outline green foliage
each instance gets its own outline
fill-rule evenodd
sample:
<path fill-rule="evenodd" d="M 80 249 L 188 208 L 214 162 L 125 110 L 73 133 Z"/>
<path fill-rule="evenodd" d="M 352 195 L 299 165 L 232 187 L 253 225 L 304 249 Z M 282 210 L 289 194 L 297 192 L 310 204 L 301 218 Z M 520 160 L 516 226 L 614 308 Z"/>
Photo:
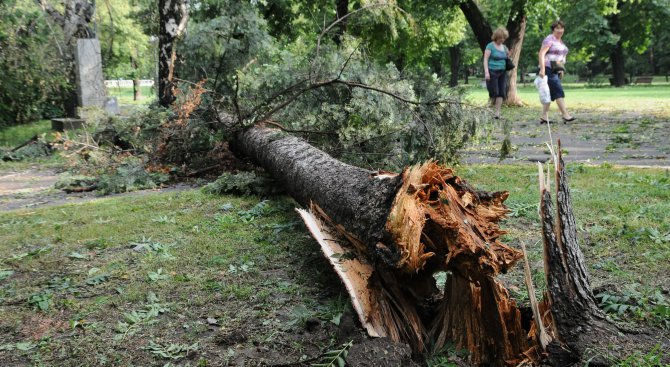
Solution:
<path fill-rule="evenodd" d="M 633 317 L 642 320 L 646 320 L 664 327 L 670 328 L 670 300 L 658 290 L 651 292 L 641 292 L 632 287 L 619 294 L 615 294 L 607 292 L 601 292 L 595 296 L 599 301 L 599 306 L 612 317 L 616 319 L 621 319 Z"/>
<path fill-rule="evenodd" d="M 155 343 L 154 341 L 150 341 L 149 345 L 145 349 L 149 350 L 151 353 L 157 357 L 165 359 L 177 360 L 185 358 L 189 352 L 196 351 L 198 348 L 198 343 L 194 343 L 190 345 L 185 344 L 181 344 L 169 343 L 170 344 Z"/>
<path fill-rule="evenodd" d="M 152 78 L 157 60 L 155 61 L 156 43 L 150 43 L 149 36 L 144 33 L 136 16 L 142 9 L 141 5 L 150 6 L 136 1 L 114 0 L 106 0 L 96 4 L 95 20 L 98 26 L 98 35 L 100 40 L 102 63 L 105 74 L 108 79 L 122 78 L 126 79 L 143 78 Z"/>
<path fill-rule="evenodd" d="M 203 187 L 203 191 L 210 194 L 222 195 L 222 194 L 261 195 L 266 195 L 276 193 L 278 189 L 272 179 L 264 175 L 259 175 L 254 172 L 245 172 L 231 173 L 227 172 L 222 174 L 219 178 Z"/>
<path fill-rule="evenodd" d="M 432 350 L 429 354 L 429 356 L 426 361 L 426 365 L 429 367 L 455 367 L 461 365 L 463 359 L 467 357 L 469 352 L 467 350 L 459 349 L 452 343 L 447 343 L 441 348 Z"/>
<path fill-rule="evenodd" d="M 353 345 L 353 341 L 349 341 L 349 342 L 342 344 L 340 348 L 327 351 L 323 356 L 320 363 L 312 364 L 311 367 L 344 367 L 347 355 L 349 350 Z"/>
<path fill-rule="evenodd" d="M 655 367 L 659 366 L 668 367 L 667 358 L 664 359 L 664 355 L 663 350 L 660 345 L 656 345 L 652 350 L 647 353 L 635 352 L 625 359 L 617 362 L 612 366 L 619 367 Z"/>
<path fill-rule="evenodd" d="M 34 308 L 32 309 L 43 311 L 47 311 L 53 303 L 52 299 L 53 295 L 49 290 L 36 293 L 30 296 L 27 302 Z"/>
<path fill-rule="evenodd" d="M 59 49 L 64 46 L 60 42 L 57 27 L 52 30 L 48 21 L 34 2 L 14 0 L 0 2 L 0 74 L 0 127 L 24 123 L 47 116 L 51 117 L 62 113 L 60 107 L 63 96 L 62 92 L 67 85 L 67 70 L 61 60 Z"/>
<path fill-rule="evenodd" d="M 122 161 L 122 163 L 112 171 L 102 174 L 97 181 L 97 189 L 102 194 L 125 192 L 146 189 L 155 188 L 163 184 L 168 181 L 169 177 L 162 173 L 150 173 L 146 171 L 140 159 L 129 157 Z"/>

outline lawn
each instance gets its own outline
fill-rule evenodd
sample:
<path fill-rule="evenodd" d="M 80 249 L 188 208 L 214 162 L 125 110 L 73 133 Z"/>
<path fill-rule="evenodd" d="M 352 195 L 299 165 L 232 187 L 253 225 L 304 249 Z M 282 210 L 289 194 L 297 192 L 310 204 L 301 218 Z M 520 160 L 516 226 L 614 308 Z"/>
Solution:
<path fill-rule="evenodd" d="M 578 85 L 565 85 L 566 103 L 569 109 L 584 111 L 612 114 L 634 112 L 641 114 L 661 116 L 666 118 L 670 117 L 670 85 L 630 86 L 620 88 L 604 87 L 597 88 Z M 529 107 L 535 111 L 541 108 L 537 91 L 531 83 L 526 85 L 519 85 L 518 92 L 523 101 L 527 103 Z M 469 99 L 476 104 L 483 105 L 488 101 L 488 94 L 485 88 L 473 85 L 468 87 Z M 556 105 L 552 104 L 552 110 L 557 111 Z"/>
<path fill-rule="evenodd" d="M 131 196 L 98 199 L 90 202 L 0 213 L 0 331 L 0 359 L 3 365 L 24 364 L 64 366 L 87 365 L 162 365 L 168 363 L 207 365 L 289 363 L 309 359 L 314 363 L 324 360 L 324 353 L 361 336 L 352 325 L 352 313 L 341 285 L 293 210 L 294 202 L 286 197 L 274 197 L 264 200 L 258 197 L 214 196 L 192 189 L 176 192 L 135 194 Z M 655 169 L 622 169 L 574 165 L 569 168 L 580 240 L 597 294 L 609 296 L 601 307 L 608 307 L 610 317 L 630 327 L 670 328 L 670 300 L 667 276 L 670 272 L 670 178 L 667 171 Z M 510 218 L 503 224 L 510 232 L 504 240 L 518 249 L 521 240 L 529 246 L 531 265 L 537 286 L 543 287 L 539 226 L 536 212 L 538 195 L 536 167 L 525 165 L 502 166 L 476 165 L 459 168 L 458 173 L 476 186 L 489 190 L 510 190 Z M 518 269 L 505 276 L 505 281 L 518 301 L 528 301 Z M 652 358 L 631 352 L 631 359 Z M 652 366 L 643 362 L 628 365 Z"/>
<path fill-rule="evenodd" d="M 111 96 L 117 97 L 119 104 L 129 104 L 138 105 L 149 104 L 156 99 L 156 93 L 153 87 L 146 86 L 142 86 L 140 89 L 141 95 L 138 101 L 133 100 L 133 88 L 123 87 L 108 87 L 108 95 Z"/>

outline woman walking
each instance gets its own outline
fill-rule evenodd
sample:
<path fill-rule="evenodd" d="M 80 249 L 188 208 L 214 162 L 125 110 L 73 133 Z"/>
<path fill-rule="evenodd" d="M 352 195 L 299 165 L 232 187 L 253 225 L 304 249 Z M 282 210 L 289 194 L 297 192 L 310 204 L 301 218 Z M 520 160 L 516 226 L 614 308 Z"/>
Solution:
<path fill-rule="evenodd" d="M 501 107 L 503 100 L 506 96 L 507 89 L 506 60 L 509 56 L 509 52 L 503 43 L 509 36 L 508 31 L 503 27 L 499 27 L 494 32 L 492 36 L 492 41 L 485 48 L 483 61 L 485 74 L 486 84 L 490 98 L 494 100 L 495 110 L 494 118 L 499 120 Z"/>
<path fill-rule="evenodd" d="M 556 101 L 565 124 L 576 119 L 567 110 L 564 99 L 565 95 L 562 86 L 561 81 L 564 71 L 564 65 L 568 51 L 567 46 L 563 43 L 562 39 L 565 29 L 564 21 L 558 20 L 551 24 L 552 34 L 548 35 L 543 41 L 539 54 L 539 76 L 543 78 L 546 74 L 550 93 L 551 101 Z M 540 118 L 540 123 L 550 123 L 548 114 L 551 102 L 543 104 L 542 114 Z"/>

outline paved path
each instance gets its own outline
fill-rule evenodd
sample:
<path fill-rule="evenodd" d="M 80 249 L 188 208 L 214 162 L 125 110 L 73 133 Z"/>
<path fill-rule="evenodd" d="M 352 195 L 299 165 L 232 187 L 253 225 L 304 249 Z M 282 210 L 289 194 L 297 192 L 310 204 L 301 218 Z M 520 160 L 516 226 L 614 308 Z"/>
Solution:
<path fill-rule="evenodd" d="M 576 113 L 578 120 L 566 124 L 560 123 L 550 124 L 551 134 L 554 140 L 560 137 L 567 161 L 594 164 L 610 163 L 614 165 L 670 167 L 670 123 L 669 119 L 647 117 L 637 113 L 628 113 L 604 117 L 598 114 Z M 542 125 L 534 120 L 530 121 L 526 118 L 521 119 L 508 117 L 510 132 L 509 137 L 514 149 L 509 157 L 501 161 L 503 163 L 547 161 L 549 154 L 546 142 L 550 141 L 549 136 L 550 132 L 546 124 Z M 467 163 L 499 163 L 499 153 L 504 134 L 494 133 L 490 142 L 481 141 L 473 144 L 463 151 L 463 161 Z M 502 125 L 495 129 L 502 132 Z"/>
<path fill-rule="evenodd" d="M 55 189 L 54 185 L 58 178 L 58 173 L 51 169 L 41 169 L 34 168 L 24 171 L 0 171 L 0 212 L 21 209 L 88 201 L 117 196 L 139 196 L 159 192 L 179 191 L 194 188 L 188 185 L 177 185 L 155 190 L 144 190 L 127 193 L 110 195 L 102 197 L 90 192 L 68 194 L 60 190 Z"/>

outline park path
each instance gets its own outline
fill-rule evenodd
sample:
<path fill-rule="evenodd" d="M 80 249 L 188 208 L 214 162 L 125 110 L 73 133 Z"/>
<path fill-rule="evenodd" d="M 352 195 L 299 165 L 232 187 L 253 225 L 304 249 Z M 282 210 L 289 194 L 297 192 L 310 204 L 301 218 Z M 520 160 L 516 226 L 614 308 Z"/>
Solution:
<path fill-rule="evenodd" d="M 577 120 L 566 124 L 561 122 L 548 125 L 540 125 L 538 121 L 527 116 L 517 117 L 507 117 L 510 131 L 509 136 L 514 151 L 501 163 L 518 163 L 543 162 L 549 160 L 549 150 L 546 143 L 550 141 L 550 133 L 554 141 L 560 137 L 566 161 L 598 165 L 607 163 L 612 165 L 646 167 L 657 167 L 670 168 L 670 118 L 651 117 L 635 112 L 628 112 L 615 115 L 589 112 L 576 112 Z M 495 132 L 489 141 L 475 142 L 462 151 L 462 162 L 467 163 L 500 163 L 500 149 L 504 134 Z"/>
<path fill-rule="evenodd" d="M 565 160 L 569 163 L 581 163 L 597 165 L 607 163 L 614 165 L 626 166 L 670 168 L 670 120 L 666 118 L 650 117 L 634 112 L 628 112 L 615 115 L 583 112 L 576 113 L 577 121 L 566 124 L 541 125 L 526 114 L 522 116 L 506 118 L 509 125 L 509 136 L 513 149 L 509 157 L 501 161 L 499 151 L 504 135 L 500 132 L 492 134 L 491 139 L 483 139 L 470 145 L 462 151 L 462 163 L 523 163 L 544 162 L 549 159 L 549 151 L 545 143 L 549 141 L 549 133 L 554 139 L 561 138 Z M 78 193 L 68 194 L 53 188 L 59 174 L 54 170 L 35 167 L 22 171 L 0 170 L 0 212 L 19 209 L 88 201 L 100 199 L 95 193 Z M 164 191 L 177 191 L 192 188 L 187 185 L 179 185 L 157 190 L 146 190 L 123 194 L 117 194 L 112 196 L 139 196 Z M 502 126 L 498 126 L 495 130 L 502 131 Z"/>
<path fill-rule="evenodd" d="M 0 171 L 0 212 L 72 203 L 84 202 L 121 196 L 141 196 L 159 192 L 171 192 L 192 189 L 192 186 L 181 184 L 158 189 L 144 190 L 127 193 L 107 195 L 103 197 L 90 192 L 68 194 L 60 190 L 55 189 L 54 185 L 58 179 L 58 172 L 52 169 L 31 168 L 24 171 Z"/>

